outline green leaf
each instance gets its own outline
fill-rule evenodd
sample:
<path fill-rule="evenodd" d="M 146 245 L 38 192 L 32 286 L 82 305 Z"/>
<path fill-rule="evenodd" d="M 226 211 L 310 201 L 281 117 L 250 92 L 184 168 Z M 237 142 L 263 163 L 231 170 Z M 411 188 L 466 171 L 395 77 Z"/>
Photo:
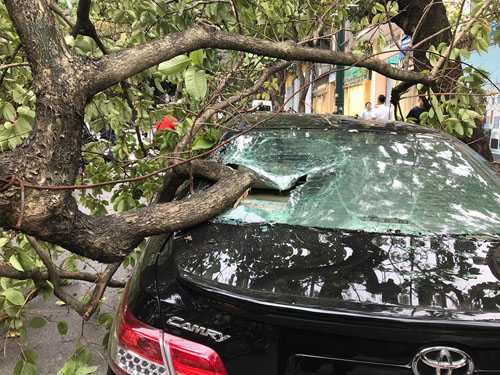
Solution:
<path fill-rule="evenodd" d="M 186 70 L 185 75 L 185 80 L 186 90 L 190 96 L 197 100 L 202 100 L 206 96 L 207 92 L 207 80 L 205 71 L 201 70 L 197 70 L 195 67 L 191 67 Z"/>
<path fill-rule="evenodd" d="M 159 64 L 158 69 L 161 73 L 168 76 L 177 74 L 182 72 L 188 66 L 191 61 L 190 58 L 185 55 L 179 55 L 168 61 Z"/>
<path fill-rule="evenodd" d="M 36 365 L 38 361 L 38 355 L 36 351 L 31 349 L 27 349 L 22 351 L 21 356 L 25 362 L 28 362 L 34 365 Z"/>
<path fill-rule="evenodd" d="M 20 360 L 16 363 L 14 370 L 14 375 L 20 375 L 24 364 L 24 361 Z"/>
<path fill-rule="evenodd" d="M 13 267 L 17 270 L 21 271 L 25 271 L 24 270 L 19 260 L 16 255 L 12 255 L 9 259 L 9 261 Z"/>
<path fill-rule="evenodd" d="M 464 129 L 461 123 L 460 122 L 456 124 L 455 123 L 455 127 L 454 129 L 456 133 L 460 136 L 463 136 L 464 134 Z"/>
<path fill-rule="evenodd" d="M 385 9 L 383 5 L 379 3 L 376 3 L 374 6 L 377 11 L 381 12 L 385 12 Z"/>
<path fill-rule="evenodd" d="M 98 366 L 83 366 L 76 369 L 75 375 L 84 375 L 93 373 L 98 370 Z"/>
<path fill-rule="evenodd" d="M 26 345 L 28 342 L 27 328 L 23 327 L 20 330 L 20 340 L 23 345 Z"/>
<path fill-rule="evenodd" d="M 24 298 L 23 294 L 19 291 L 12 288 L 10 288 L 6 290 L 1 293 L 6 297 L 9 302 L 15 305 L 22 305 L 24 302 Z"/>
<path fill-rule="evenodd" d="M 76 365 L 75 361 L 71 360 L 70 360 L 66 362 L 65 362 L 63 366 L 59 372 L 56 374 L 61 375 L 74 375 L 75 373 Z"/>
<path fill-rule="evenodd" d="M 14 133 L 17 135 L 22 135 L 26 137 L 27 135 L 26 133 L 32 130 L 32 127 L 29 121 L 24 117 L 19 117 L 14 126 Z"/>
<path fill-rule="evenodd" d="M 11 122 L 15 121 L 16 117 L 16 113 L 15 109 L 12 104 L 8 103 L 4 103 L 3 110 L 3 114 L 4 118 Z"/>
<path fill-rule="evenodd" d="M 43 298 L 45 302 L 47 301 L 49 297 L 53 295 L 54 288 L 52 283 L 50 281 L 46 280 L 41 283 L 38 294 L 39 293 Z"/>
<path fill-rule="evenodd" d="M 14 101 L 19 104 L 22 104 L 24 101 L 26 94 L 27 91 L 20 85 L 18 84 L 16 84 L 12 93 Z"/>
<path fill-rule="evenodd" d="M 476 40 L 480 48 L 486 52 L 488 52 L 489 46 L 488 42 L 481 38 L 476 38 Z"/>
<path fill-rule="evenodd" d="M 0 238 L 0 248 L 4 247 L 8 240 L 7 238 Z"/>
<path fill-rule="evenodd" d="M 38 375 L 38 371 L 37 367 L 33 364 L 28 362 L 24 362 L 23 365 L 22 370 L 21 370 L 19 375 Z"/>
<path fill-rule="evenodd" d="M 45 326 L 46 325 L 46 321 L 45 318 L 41 317 L 35 317 L 33 318 L 32 318 L 29 324 L 30 327 L 35 328 L 41 328 Z"/>
<path fill-rule="evenodd" d="M 159 78 L 155 78 L 154 81 L 154 83 L 156 87 L 160 92 L 164 93 L 165 91 L 161 84 L 161 82 Z"/>
<path fill-rule="evenodd" d="M 214 144 L 214 142 L 211 142 L 207 140 L 204 138 L 200 138 L 200 139 L 196 141 L 192 148 L 193 151 L 200 150 L 208 149 L 212 147 Z"/>
<path fill-rule="evenodd" d="M 68 324 L 65 322 L 63 321 L 59 321 L 57 325 L 58 332 L 62 335 L 66 335 L 68 331 Z"/>
<path fill-rule="evenodd" d="M 76 41 L 75 39 L 74 47 L 77 49 L 79 49 L 82 53 L 86 53 L 88 52 L 92 49 L 92 45 L 90 41 L 85 37 L 77 37 Z"/>
<path fill-rule="evenodd" d="M 19 116 L 24 116 L 29 118 L 33 120 L 35 119 L 35 111 L 33 111 L 27 107 L 22 106 L 17 108 L 17 113 L 19 113 Z"/>
<path fill-rule="evenodd" d="M 203 65 L 204 55 L 202 50 L 197 50 L 192 52 L 191 52 L 189 57 L 193 63 L 199 66 L 201 66 Z"/>
<path fill-rule="evenodd" d="M 98 323 L 102 325 L 104 325 L 109 329 L 114 319 L 114 314 L 112 313 L 104 313 L 98 316 Z"/>
<path fill-rule="evenodd" d="M 460 54 L 464 59 L 468 60 L 470 58 L 470 54 L 469 50 L 464 48 L 460 50 Z"/>

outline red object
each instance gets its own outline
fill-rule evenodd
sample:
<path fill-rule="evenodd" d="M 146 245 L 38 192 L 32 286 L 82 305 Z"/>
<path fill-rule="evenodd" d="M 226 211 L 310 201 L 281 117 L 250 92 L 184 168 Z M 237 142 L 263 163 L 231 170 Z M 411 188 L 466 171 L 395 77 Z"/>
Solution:
<path fill-rule="evenodd" d="M 164 333 L 164 340 L 170 351 L 173 366 L 177 374 L 190 375 L 228 375 L 220 357 L 215 351 L 208 347 L 170 334 Z"/>
<path fill-rule="evenodd" d="M 123 347 L 147 359 L 163 365 L 163 361 L 160 344 L 161 331 L 143 323 L 134 317 L 128 310 L 125 302 L 125 306 L 120 316 L 117 331 L 118 340 Z"/>
<path fill-rule="evenodd" d="M 168 127 L 168 129 L 175 130 L 175 128 L 179 121 L 176 117 L 167 115 L 164 115 L 162 121 L 157 121 L 156 124 L 156 131 L 160 130 L 165 131 Z"/>
<path fill-rule="evenodd" d="M 167 333 L 146 324 L 137 319 L 127 308 L 128 286 L 125 289 L 118 317 L 118 321 L 116 325 L 116 335 L 120 344 L 125 351 L 123 354 L 132 352 L 134 356 L 138 356 L 149 361 L 157 363 L 161 366 L 166 366 L 163 359 L 160 343 L 162 336 L 166 347 L 170 352 L 172 364 L 176 374 L 189 375 L 228 375 L 220 356 L 212 348 Z M 124 375 L 130 374 L 117 364 L 119 363 L 113 363 L 113 367 L 114 371 Z"/>

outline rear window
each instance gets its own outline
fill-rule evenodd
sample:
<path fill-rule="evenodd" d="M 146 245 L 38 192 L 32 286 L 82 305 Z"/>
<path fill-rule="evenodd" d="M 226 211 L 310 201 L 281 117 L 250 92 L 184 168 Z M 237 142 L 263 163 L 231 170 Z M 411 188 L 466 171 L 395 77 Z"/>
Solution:
<path fill-rule="evenodd" d="M 384 132 L 368 132 L 324 130 L 261 130 L 237 138 L 219 153 L 219 160 L 255 174 L 259 178 L 251 193 L 241 204 L 218 217 L 218 222 L 231 224 L 252 223 L 276 223 L 324 228 L 412 234 L 500 234 L 500 181 L 491 171 L 486 163 L 475 157 L 465 147 L 448 139 L 419 134 L 399 134 Z"/>

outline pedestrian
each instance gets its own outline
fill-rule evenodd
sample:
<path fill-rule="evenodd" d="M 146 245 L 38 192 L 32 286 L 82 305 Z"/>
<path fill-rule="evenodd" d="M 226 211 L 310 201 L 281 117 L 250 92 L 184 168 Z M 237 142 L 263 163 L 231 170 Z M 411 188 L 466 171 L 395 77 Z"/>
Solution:
<path fill-rule="evenodd" d="M 361 117 L 366 118 L 373 118 L 374 116 L 374 112 L 372 108 L 371 102 L 366 102 L 365 107 L 361 115 Z"/>
<path fill-rule="evenodd" d="M 413 107 L 409 112 L 407 116 L 406 120 L 409 121 L 413 122 L 417 124 L 420 124 L 420 115 L 425 112 L 427 112 L 426 108 L 425 110 L 424 99 L 420 98 L 417 106 Z"/>
<path fill-rule="evenodd" d="M 373 117 L 371 118 L 374 118 L 382 120 L 390 120 L 391 118 L 390 108 L 386 105 L 385 104 L 386 100 L 386 96 L 382 94 L 378 96 L 377 101 L 377 105 L 374 111 L 373 112 Z"/>

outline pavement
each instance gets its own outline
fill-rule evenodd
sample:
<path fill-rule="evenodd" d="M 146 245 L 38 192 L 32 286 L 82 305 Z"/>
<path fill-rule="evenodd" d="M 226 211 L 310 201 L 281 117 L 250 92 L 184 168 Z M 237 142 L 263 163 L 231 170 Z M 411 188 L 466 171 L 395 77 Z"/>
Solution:
<path fill-rule="evenodd" d="M 45 302 L 40 296 L 36 298 L 26 307 L 27 318 L 25 322 L 28 332 L 28 342 L 25 348 L 37 350 L 39 356 L 38 365 L 39 375 L 56 375 L 63 365 L 72 356 L 75 346 L 79 343 L 87 344 L 87 349 L 93 353 L 94 361 L 89 365 L 98 366 L 98 370 L 93 374 L 100 375 L 105 375 L 107 370 L 106 357 L 106 348 L 102 345 L 102 341 L 107 332 L 106 328 L 97 323 L 97 313 L 87 322 L 83 322 L 82 318 L 68 307 L 56 305 L 57 298 L 53 296 Z M 0 330 L 1 345 L 0 350 L 0 375 L 13 375 L 15 366 L 20 357 L 20 340 L 16 338 L 5 338 L 9 328 L 3 326 Z M 101 308 L 101 312 L 114 312 L 119 301 L 120 295 L 119 290 L 112 288 L 107 288 Z M 75 280 L 72 284 L 64 287 L 66 292 L 79 297 L 91 290 L 92 284 Z M 48 322 L 44 327 L 36 329 L 28 327 L 28 322 L 34 316 L 44 316 Z M 58 333 L 57 323 L 64 320 L 69 326 L 68 332 L 64 337 Z M 128 279 L 132 271 L 128 269 L 120 269 L 115 276 L 116 279 Z"/>

